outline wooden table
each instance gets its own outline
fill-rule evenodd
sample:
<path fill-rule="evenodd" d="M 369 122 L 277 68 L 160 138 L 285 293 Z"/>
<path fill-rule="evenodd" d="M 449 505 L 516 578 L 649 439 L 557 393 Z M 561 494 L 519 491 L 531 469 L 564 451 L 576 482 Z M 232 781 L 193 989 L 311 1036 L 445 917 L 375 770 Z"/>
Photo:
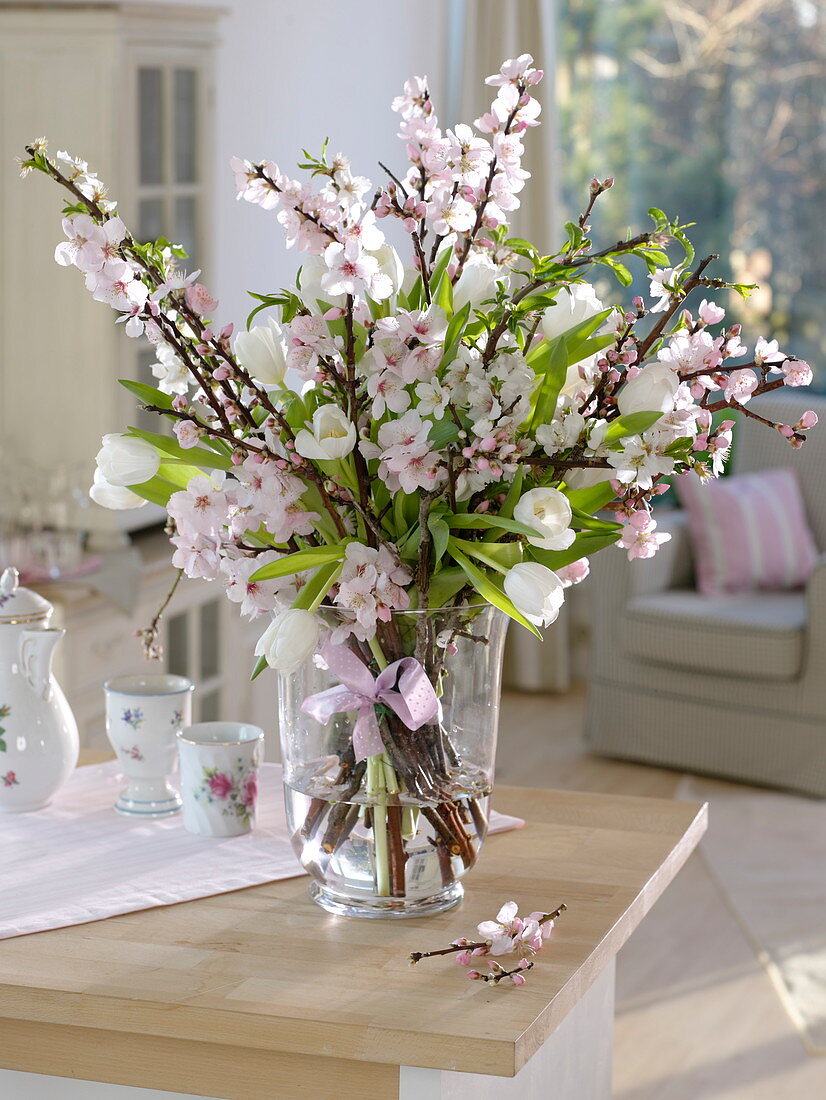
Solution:
<path fill-rule="evenodd" d="M 44 1091 L 50 1079 L 28 1075 L 43 1074 L 233 1100 L 436 1098 L 583 1100 L 609 1097 L 614 964 L 617 953 L 694 849 L 706 827 L 706 807 L 688 802 L 500 787 L 494 799 L 499 810 L 526 818 L 526 828 L 490 838 L 459 909 L 433 917 L 398 921 L 351 920 L 329 916 L 309 902 L 304 877 L 196 901 L 0 942 L 0 1065 L 21 1073 L 0 1073 L 2 1100 L 116 1098 L 122 1090 L 55 1082 L 57 1092 Z M 451 960 L 431 959 L 409 967 L 408 953 L 443 946 L 490 917 L 511 897 L 524 913 L 569 905 L 523 987 L 470 982 Z"/>

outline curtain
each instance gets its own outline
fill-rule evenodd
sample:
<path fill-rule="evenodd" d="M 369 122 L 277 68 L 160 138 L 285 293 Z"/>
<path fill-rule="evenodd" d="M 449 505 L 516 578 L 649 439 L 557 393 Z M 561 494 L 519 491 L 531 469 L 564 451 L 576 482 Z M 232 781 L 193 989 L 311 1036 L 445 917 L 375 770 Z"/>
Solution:
<path fill-rule="evenodd" d="M 548 252 L 559 243 L 557 173 L 555 161 L 557 142 L 553 80 L 555 47 L 553 0 L 454 0 L 450 18 L 449 63 L 453 77 L 448 102 L 452 117 L 448 125 L 458 121 L 471 121 L 488 109 L 496 90 L 484 84 L 485 77 L 498 71 L 504 60 L 527 52 L 533 55 L 536 66 L 545 70 L 546 76 L 536 93 L 542 104 L 541 125 L 526 132 L 524 167 L 533 174 L 521 195 L 523 204 L 510 221 L 513 234 L 529 239 L 543 252 Z"/>

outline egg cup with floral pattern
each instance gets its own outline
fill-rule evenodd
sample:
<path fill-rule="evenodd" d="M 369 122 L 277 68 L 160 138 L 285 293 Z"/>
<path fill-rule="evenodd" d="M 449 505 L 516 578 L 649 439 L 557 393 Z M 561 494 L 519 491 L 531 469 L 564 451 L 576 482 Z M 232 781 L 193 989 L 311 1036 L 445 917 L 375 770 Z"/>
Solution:
<path fill-rule="evenodd" d="M 177 767 L 177 731 L 191 722 L 191 697 L 195 686 L 188 678 L 170 674 L 138 674 L 109 680 L 105 685 L 107 734 L 128 784 L 118 797 L 114 808 L 122 814 L 145 817 L 164 817 L 180 812 L 182 798 L 169 782 Z"/>
<path fill-rule="evenodd" d="M 226 722 L 202 722 L 183 729 L 178 733 L 180 760 L 180 777 L 183 800 L 183 821 L 187 830 L 200 836 L 219 837 L 235 836 L 250 832 L 254 825 L 258 792 L 258 773 L 263 754 L 264 732 L 258 727 L 244 723 Z"/>

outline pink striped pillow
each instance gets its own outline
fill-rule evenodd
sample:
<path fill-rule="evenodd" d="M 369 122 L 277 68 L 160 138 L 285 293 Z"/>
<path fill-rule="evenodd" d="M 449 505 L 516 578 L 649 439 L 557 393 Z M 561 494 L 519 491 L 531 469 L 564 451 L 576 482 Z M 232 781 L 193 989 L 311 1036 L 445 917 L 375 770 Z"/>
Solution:
<path fill-rule="evenodd" d="M 711 595 L 767 589 L 790 589 L 804 585 L 813 571 L 818 555 L 816 544 L 808 523 L 796 473 L 793 469 L 773 468 L 748 474 L 724 477 L 704 484 L 692 473 L 676 480 L 676 490 L 687 513 L 689 532 L 694 551 L 697 586 L 701 593 Z"/>

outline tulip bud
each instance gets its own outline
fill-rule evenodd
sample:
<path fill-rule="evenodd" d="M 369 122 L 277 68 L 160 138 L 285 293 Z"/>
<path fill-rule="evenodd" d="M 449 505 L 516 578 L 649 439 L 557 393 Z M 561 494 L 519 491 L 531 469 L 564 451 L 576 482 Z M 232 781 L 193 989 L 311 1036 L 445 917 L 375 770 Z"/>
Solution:
<path fill-rule="evenodd" d="M 274 616 L 271 623 L 259 639 L 254 651 L 256 656 L 264 656 L 269 666 L 282 672 L 294 672 L 316 651 L 319 638 L 319 626 L 315 615 L 308 611 L 300 609 L 290 609 Z"/>
<path fill-rule="evenodd" d="M 141 484 L 149 480 L 157 474 L 160 463 L 160 455 L 153 445 L 140 438 L 114 433 L 103 436 L 102 446 L 96 457 L 97 466 L 103 480 L 112 486 L 125 487 Z"/>
<path fill-rule="evenodd" d="M 240 364 L 254 379 L 265 385 L 279 386 L 283 384 L 287 367 L 286 362 L 287 349 L 280 326 L 273 318 L 266 324 L 259 325 L 246 332 L 241 332 L 236 336 L 234 346 L 235 354 Z"/>

